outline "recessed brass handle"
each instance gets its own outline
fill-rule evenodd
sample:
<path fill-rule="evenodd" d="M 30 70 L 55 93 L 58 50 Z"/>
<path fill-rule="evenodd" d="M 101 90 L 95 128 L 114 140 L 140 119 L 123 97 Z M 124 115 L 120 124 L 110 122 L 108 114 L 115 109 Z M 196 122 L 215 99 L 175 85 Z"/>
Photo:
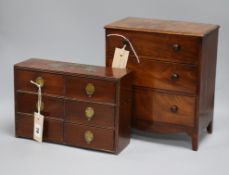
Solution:
<path fill-rule="evenodd" d="M 178 111 L 178 107 L 176 105 L 172 105 L 174 106 L 171 106 L 170 110 L 172 113 L 176 113 Z"/>
<path fill-rule="evenodd" d="M 40 85 L 40 87 L 43 87 L 44 85 L 44 79 L 41 77 L 37 77 L 35 81 L 36 83 Z"/>
<path fill-rule="evenodd" d="M 92 83 L 88 83 L 85 88 L 85 89 L 87 96 L 91 97 L 95 92 L 95 87 Z"/>
<path fill-rule="evenodd" d="M 93 117 L 95 113 L 94 109 L 91 107 L 87 107 L 85 110 L 85 115 L 88 121 L 90 121 Z"/>
<path fill-rule="evenodd" d="M 85 132 L 84 135 L 85 140 L 87 144 L 90 144 L 94 139 L 94 134 L 90 131 L 89 130 Z"/>
<path fill-rule="evenodd" d="M 173 81 L 177 81 L 179 79 L 179 75 L 175 73 L 171 75 L 171 80 Z"/>
<path fill-rule="evenodd" d="M 177 52 L 181 50 L 181 46 L 178 44 L 173 44 L 173 46 L 172 47 L 175 52 Z"/>
<path fill-rule="evenodd" d="M 41 102 L 40 111 L 42 112 L 44 109 L 44 102 Z M 36 107 L 38 111 L 38 103 L 36 103 Z"/>

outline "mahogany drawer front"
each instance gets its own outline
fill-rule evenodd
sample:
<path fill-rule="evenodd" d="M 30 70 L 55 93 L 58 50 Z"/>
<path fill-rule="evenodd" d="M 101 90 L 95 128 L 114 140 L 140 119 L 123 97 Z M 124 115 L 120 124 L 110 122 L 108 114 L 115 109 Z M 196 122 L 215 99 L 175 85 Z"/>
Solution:
<path fill-rule="evenodd" d="M 199 47 L 200 43 L 201 43 L 199 38 L 191 36 L 174 35 L 166 34 L 162 34 L 143 32 L 138 32 L 118 30 L 111 30 L 107 29 L 107 34 L 120 34 L 124 36 L 130 40 L 140 58 L 144 58 L 161 60 L 168 61 L 184 63 L 196 64 L 198 63 Z M 123 48 L 123 38 L 115 36 L 111 36 L 106 38 L 107 46 L 107 55 L 113 55 L 116 47 Z M 127 50 L 131 50 L 128 45 Z"/>
<path fill-rule="evenodd" d="M 37 78 L 40 77 L 44 80 L 44 84 L 42 88 L 42 93 L 55 95 L 64 96 L 64 83 L 65 85 L 64 77 L 65 76 L 61 75 L 47 73 L 36 71 L 21 70 L 17 69 L 15 72 L 15 86 L 16 90 L 22 90 L 26 91 L 37 92 L 38 90 L 38 89 L 35 85 L 30 83 L 31 80 L 36 81 Z"/>
<path fill-rule="evenodd" d="M 115 107 L 108 105 L 104 105 L 100 104 L 83 102 L 74 101 L 68 100 L 70 101 L 66 101 L 66 121 L 75 122 L 81 124 L 93 125 L 97 126 L 106 127 L 114 127 L 114 123 Z"/>
<path fill-rule="evenodd" d="M 65 123 L 64 126 L 64 139 L 65 143 L 69 145 L 82 147 L 87 148 L 102 150 L 107 151 L 113 151 L 114 147 L 114 131 L 111 129 L 105 129 L 92 127 L 80 125 Z"/>
<path fill-rule="evenodd" d="M 79 77 L 67 76 L 66 79 L 66 96 L 72 98 L 83 100 L 95 101 L 109 103 L 115 103 L 116 91 L 116 86 L 115 82 L 110 81 L 102 80 L 87 78 Z"/>
<path fill-rule="evenodd" d="M 194 126 L 195 106 L 196 102 L 196 98 L 194 97 L 189 96 L 177 95 L 165 94 L 156 92 L 149 90 L 135 89 L 134 98 L 134 116 L 132 116 L 136 119 L 147 120 L 153 122 L 158 122 L 174 124 L 183 125 L 192 127 Z"/>
<path fill-rule="evenodd" d="M 64 117 L 64 100 L 60 98 L 51 97 L 47 96 L 43 96 L 42 99 L 43 104 L 42 107 L 43 108 L 41 112 L 44 116 L 48 117 L 61 118 L 63 119 Z M 37 111 L 37 102 L 38 96 L 35 94 L 30 94 L 17 92 L 16 95 L 17 96 L 16 100 L 17 108 L 17 112 L 32 114 L 36 111 Z"/>
<path fill-rule="evenodd" d="M 160 89 L 174 91 L 186 92 L 187 93 L 196 94 L 197 88 L 197 67 L 195 66 L 190 65 L 182 64 L 171 63 L 158 61 L 148 60 L 144 60 L 139 64 L 130 60 L 129 61 L 127 67 L 128 68 L 134 72 L 133 84 L 136 86 L 139 86 Z M 112 63 L 112 59 L 110 57 L 109 60 L 109 65 L 113 64 Z"/>
<path fill-rule="evenodd" d="M 44 141 L 54 142 L 58 143 L 62 143 L 63 141 L 63 122 L 59 120 L 54 120 L 49 118 L 45 118 L 44 122 L 44 126 L 43 137 Z M 20 114 L 16 114 L 16 135 L 19 137 L 23 137 L 32 139 L 33 137 L 33 124 L 34 120 L 33 116 L 22 115 Z"/>
<path fill-rule="evenodd" d="M 154 111 L 153 113 L 154 121 L 161 122 L 176 124 L 189 126 L 193 127 L 194 126 L 195 106 L 195 97 L 182 96 L 176 95 L 169 95 L 165 94 L 155 93 L 154 96 L 154 101 L 153 105 Z"/>

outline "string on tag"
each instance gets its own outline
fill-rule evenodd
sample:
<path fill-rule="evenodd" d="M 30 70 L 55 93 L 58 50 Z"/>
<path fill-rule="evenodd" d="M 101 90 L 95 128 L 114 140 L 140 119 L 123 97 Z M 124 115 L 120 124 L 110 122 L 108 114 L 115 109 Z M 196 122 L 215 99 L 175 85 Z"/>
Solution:
<path fill-rule="evenodd" d="M 123 53 L 119 55 L 122 57 L 123 56 L 125 52 L 126 44 L 125 44 L 122 49 Z"/>
<path fill-rule="evenodd" d="M 140 63 L 139 57 L 134 48 L 132 44 L 129 39 L 124 36 L 120 34 L 115 34 L 117 33 L 113 34 L 108 34 L 107 37 L 114 36 L 116 36 L 121 37 L 129 43 L 130 47 L 132 50 L 136 58 L 138 63 Z M 125 44 L 123 48 L 125 49 L 126 45 Z"/>
<path fill-rule="evenodd" d="M 38 116 L 40 116 L 41 108 L 42 101 L 42 97 L 41 86 L 37 83 L 31 80 L 30 83 L 31 83 L 37 86 L 38 88 L 38 101 L 37 105 L 38 103 L 37 108 L 38 112 Z"/>

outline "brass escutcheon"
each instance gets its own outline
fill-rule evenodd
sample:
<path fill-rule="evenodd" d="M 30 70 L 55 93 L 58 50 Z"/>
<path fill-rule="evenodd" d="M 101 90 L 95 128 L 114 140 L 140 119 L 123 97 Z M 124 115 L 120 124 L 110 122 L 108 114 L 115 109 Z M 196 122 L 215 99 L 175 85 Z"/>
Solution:
<path fill-rule="evenodd" d="M 95 113 L 94 109 L 91 107 L 87 107 L 85 110 L 85 115 L 89 122 L 91 119 L 92 119 Z"/>
<path fill-rule="evenodd" d="M 85 132 L 84 135 L 85 140 L 87 144 L 89 144 L 93 141 L 94 137 L 94 134 L 90 131 L 89 130 Z"/>
<path fill-rule="evenodd" d="M 35 81 L 36 83 L 40 85 L 40 87 L 43 87 L 44 85 L 44 79 L 41 77 L 37 77 Z"/>
<path fill-rule="evenodd" d="M 91 97 L 95 92 L 95 87 L 92 83 L 88 83 L 85 88 L 85 89 L 87 96 Z"/>

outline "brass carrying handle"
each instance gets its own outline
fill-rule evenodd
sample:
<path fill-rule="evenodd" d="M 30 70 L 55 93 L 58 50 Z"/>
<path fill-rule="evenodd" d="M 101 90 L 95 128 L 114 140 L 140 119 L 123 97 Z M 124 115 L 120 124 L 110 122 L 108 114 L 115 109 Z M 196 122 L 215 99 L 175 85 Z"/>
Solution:
<path fill-rule="evenodd" d="M 85 88 L 86 95 L 89 97 L 93 97 L 92 96 L 95 92 L 95 87 L 92 83 L 88 83 Z"/>
<path fill-rule="evenodd" d="M 94 140 L 94 134 L 90 131 L 89 130 L 84 133 L 84 138 L 86 143 L 89 144 Z"/>
<path fill-rule="evenodd" d="M 44 79 L 43 78 L 39 76 L 39 77 L 36 78 L 35 82 L 41 86 L 39 87 L 43 87 L 44 85 Z"/>
<path fill-rule="evenodd" d="M 95 113 L 94 109 L 91 107 L 86 107 L 85 112 L 84 110 L 85 114 L 85 115 L 88 121 L 90 121 L 93 117 Z"/>
<path fill-rule="evenodd" d="M 41 102 L 40 111 L 43 111 L 44 109 L 44 102 Z M 38 103 L 36 103 L 36 107 L 38 111 Z"/>

